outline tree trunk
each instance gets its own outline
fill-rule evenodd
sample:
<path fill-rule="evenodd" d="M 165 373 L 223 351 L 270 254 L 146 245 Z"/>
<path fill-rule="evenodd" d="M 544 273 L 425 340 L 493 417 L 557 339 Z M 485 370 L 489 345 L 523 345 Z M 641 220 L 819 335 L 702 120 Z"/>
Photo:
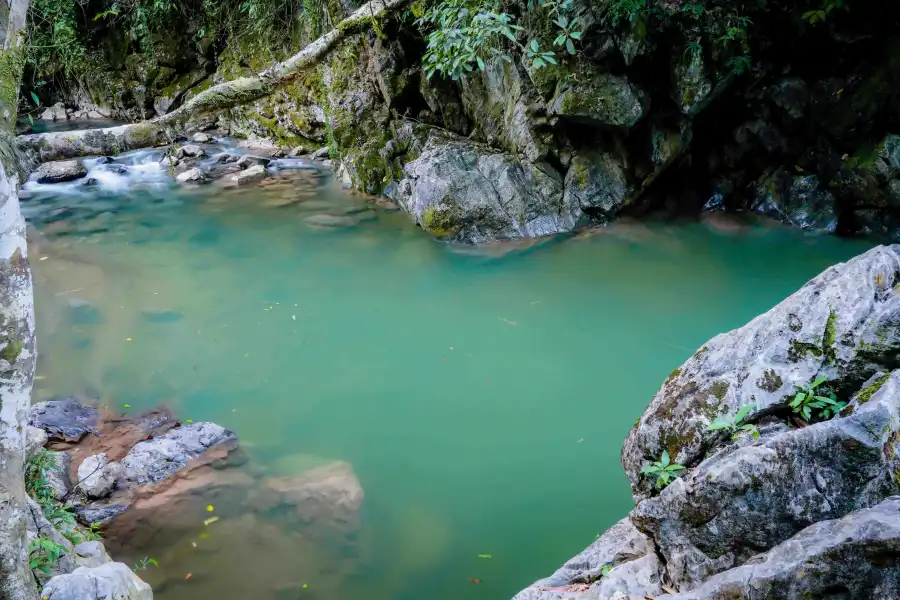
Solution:
<path fill-rule="evenodd" d="M 324 58 L 347 36 L 366 30 L 378 19 L 404 8 L 413 0 L 370 0 L 331 30 L 288 59 L 253 76 L 244 77 L 212 86 L 172 112 L 141 123 L 103 129 L 38 134 L 19 136 L 18 145 L 30 155 L 42 162 L 90 155 L 104 155 L 163 144 L 182 133 L 181 128 L 189 118 L 247 103 L 269 95 L 307 68 L 316 64 Z"/>
<path fill-rule="evenodd" d="M 22 164 L 13 135 L 24 56 L 22 35 L 28 7 L 28 0 L 0 0 L 0 35 L 3 45 L 0 55 L 0 600 L 38 600 L 37 588 L 29 567 L 26 522 L 27 509 L 24 476 L 26 416 L 29 407 L 35 364 L 35 344 L 32 281 L 27 255 L 24 219 L 21 215 L 17 193 L 20 182 Z"/>

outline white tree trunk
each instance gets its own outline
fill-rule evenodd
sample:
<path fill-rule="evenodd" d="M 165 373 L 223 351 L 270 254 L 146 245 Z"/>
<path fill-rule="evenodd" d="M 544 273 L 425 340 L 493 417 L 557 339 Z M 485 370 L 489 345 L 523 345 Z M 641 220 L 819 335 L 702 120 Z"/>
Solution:
<path fill-rule="evenodd" d="M 380 18 L 404 8 L 413 0 L 370 0 L 328 32 L 291 57 L 253 76 L 243 77 L 213 86 L 202 92 L 174 111 L 141 123 L 102 129 L 38 134 L 19 136 L 18 145 L 36 160 L 45 161 L 91 155 L 104 155 L 163 144 L 180 134 L 182 125 L 193 116 L 214 112 L 250 102 L 269 95 L 306 69 L 322 60 L 347 36 L 368 29 Z"/>
<path fill-rule="evenodd" d="M 28 7 L 28 0 L 0 0 L 0 31 L 3 47 L 0 51 L 0 600 L 38 600 L 36 585 L 29 567 L 26 531 L 26 515 L 27 509 L 24 475 L 26 417 L 29 406 L 35 365 L 35 346 L 32 280 L 27 255 L 24 219 L 21 215 L 17 193 L 20 182 L 21 164 L 17 155 L 13 134 L 19 86 L 24 58 L 21 35 Z"/>

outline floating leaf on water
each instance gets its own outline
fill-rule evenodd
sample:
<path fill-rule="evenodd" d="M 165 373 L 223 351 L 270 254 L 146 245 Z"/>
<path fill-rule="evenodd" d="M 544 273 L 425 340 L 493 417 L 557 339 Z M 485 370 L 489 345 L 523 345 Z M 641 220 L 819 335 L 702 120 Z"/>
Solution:
<path fill-rule="evenodd" d="M 203 540 L 207 539 L 209 538 L 209 534 L 204 532 L 202 533 L 200 533 L 198 537 Z"/>
<path fill-rule="evenodd" d="M 192 578 L 192 573 L 190 572 L 188 572 L 185 577 L 185 580 L 188 580 Z"/>
<path fill-rule="evenodd" d="M 48 259 L 50 257 L 46 256 L 43 256 L 39 258 L 39 261 L 43 261 Z"/>
<path fill-rule="evenodd" d="M 127 409 L 130 409 L 131 407 L 131 405 L 129 404 L 124 404 L 123 407 Z"/>
<path fill-rule="evenodd" d="M 194 422 L 193 421 L 192 419 L 188 419 L 187 418 L 186 423 L 190 424 Z"/>
<path fill-rule="evenodd" d="M 213 512 L 214 510 L 214 506 L 212 505 L 207 505 L 206 509 L 208 513 L 209 512 Z"/>
<path fill-rule="evenodd" d="M 296 321 L 296 315 L 292 315 L 292 320 Z"/>
<path fill-rule="evenodd" d="M 192 547 L 197 548 L 197 543 L 195 542 L 191 542 Z"/>
<path fill-rule="evenodd" d="M 304 583 L 302 586 L 303 589 L 308 589 L 308 584 Z"/>
<path fill-rule="evenodd" d="M 480 579 L 470 578 L 470 583 L 477 584 L 481 583 L 483 581 Z"/>
<path fill-rule="evenodd" d="M 490 554 L 478 554 L 478 558 L 483 559 L 492 559 L 492 555 Z"/>
<path fill-rule="evenodd" d="M 127 337 L 126 339 L 125 337 L 125 341 L 133 341 L 131 337 Z"/>
<path fill-rule="evenodd" d="M 220 517 L 216 516 L 215 516 L 204 520 L 204 525 L 207 526 L 218 521 Z"/>

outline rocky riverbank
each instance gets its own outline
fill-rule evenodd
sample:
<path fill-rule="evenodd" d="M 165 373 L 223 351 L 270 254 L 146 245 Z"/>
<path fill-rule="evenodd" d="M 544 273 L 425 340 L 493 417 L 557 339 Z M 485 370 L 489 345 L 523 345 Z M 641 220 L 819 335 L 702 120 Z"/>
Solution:
<path fill-rule="evenodd" d="M 30 411 L 28 434 L 29 455 L 27 488 L 31 494 L 29 532 L 32 566 L 44 598 L 52 600 L 97 600 L 124 597 L 146 600 L 152 598 L 151 587 L 124 564 L 112 562 L 106 550 L 117 556 L 138 552 L 149 547 L 176 549 L 188 539 L 204 539 L 203 529 L 225 527 L 254 516 L 277 514 L 281 527 L 300 536 L 304 543 L 352 548 L 359 525 L 364 493 L 350 465 L 341 461 L 323 462 L 302 461 L 297 472 L 273 474 L 257 470 L 240 448 L 235 434 L 211 422 L 181 422 L 163 408 L 135 415 L 120 414 L 73 397 L 37 403 Z M 178 582 L 147 572 L 156 589 Z M 283 593 L 292 582 L 272 581 Z M 147 567 L 148 557 L 137 569 Z"/>
<path fill-rule="evenodd" d="M 900 598 L 900 450 L 895 443 L 900 436 L 900 246 L 882 246 L 825 271 L 776 307 L 741 328 L 712 338 L 670 375 L 628 436 L 621 455 L 636 505 L 632 512 L 551 576 L 536 582 L 516 596 L 516 600 L 576 599 L 620 600 L 650 597 L 669 600 L 715 600 L 745 597 L 750 589 L 754 599 L 862 598 L 881 599 Z"/>

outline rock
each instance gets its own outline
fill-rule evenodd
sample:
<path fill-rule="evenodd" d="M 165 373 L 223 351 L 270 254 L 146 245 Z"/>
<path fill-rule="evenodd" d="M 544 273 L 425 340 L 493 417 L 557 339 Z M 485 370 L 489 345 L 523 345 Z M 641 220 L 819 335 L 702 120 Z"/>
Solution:
<path fill-rule="evenodd" d="M 460 98 L 459 92 L 452 82 L 440 77 L 420 77 L 419 90 L 429 109 L 433 114 L 440 117 L 440 121 L 446 128 L 455 133 L 464 136 L 468 135 L 471 128 Z"/>
<path fill-rule="evenodd" d="M 89 498 L 102 498 L 108 496 L 112 491 L 118 480 L 123 474 L 123 466 L 117 462 L 110 462 L 105 453 L 101 453 L 84 459 L 78 468 L 78 488 L 85 492 Z"/>
<path fill-rule="evenodd" d="M 303 222 L 316 228 L 329 229 L 336 229 L 348 227 L 353 227 L 359 224 L 359 220 L 350 216 L 342 215 L 316 214 L 304 218 Z"/>
<path fill-rule="evenodd" d="M 195 132 L 192 137 L 192 141 L 199 143 L 208 143 L 212 141 L 212 137 L 208 134 L 203 132 Z"/>
<path fill-rule="evenodd" d="M 129 482 L 143 484 L 160 481 L 171 476 L 177 471 L 184 468 L 190 460 L 198 457 L 213 447 L 221 445 L 230 448 L 236 447 L 236 437 L 234 433 L 213 423 L 199 422 L 184 425 L 153 439 L 136 444 L 121 462 L 124 468 L 124 478 Z"/>
<path fill-rule="evenodd" d="M 69 467 L 71 463 L 71 456 L 69 452 L 53 452 L 52 457 L 55 463 L 55 467 L 44 471 L 44 476 L 53 492 L 54 498 L 58 501 L 63 501 L 68 495 L 72 488 L 72 484 L 69 475 Z"/>
<path fill-rule="evenodd" d="M 550 167 L 542 163 L 531 163 L 468 141 L 433 131 L 419 157 L 403 167 L 404 179 L 399 182 L 394 199 L 409 213 L 422 228 L 437 237 L 452 241 L 475 243 L 540 236 L 571 230 L 575 224 L 575 216 L 569 212 L 559 210 L 563 189 L 559 175 Z"/>
<path fill-rule="evenodd" d="M 128 504 L 100 503 L 94 503 L 87 505 L 78 505 L 73 508 L 77 520 L 85 526 L 89 526 L 94 523 L 98 523 L 101 525 L 107 525 L 116 517 L 128 509 Z"/>
<path fill-rule="evenodd" d="M 87 170 L 80 161 L 74 160 L 64 160 L 44 163 L 39 166 L 37 170 L 37 183 L 58 183 L 70 181 L 87 176 Z"/>
<path fill-rule="evenodd" d="M 693 590 L 677 594 L 657 596 L 658 600 L 720 600 L 728 598 L 744 598 L 750 589 L 755 600 L 804 600 L 812 598 L 835 598 L 885 600 L 900 597 L 900 568 L 893 559 L 900 551 L 900 497 L 894 496 L 870 508 L 851 513 L 841 519 L 824 521 L 811 525 L 793 537 L 741 566 L 712 577 Z"/>
<path fill-rule="evenodd" d="M 175 177 L 176 181 L 180 183 L 198 183 L 206 180 L 207 178 L 206 174 L 200 169 L 195 167 L 187 170 L 179 174 Z"/>
<path fill-rule="evenodd" d="M 263 488 L 256 503 L 256 509 L 269 512 L 292 523 L 321 530 L 342 531 L 349 534 L 356 531 L 360 525 L 360 513 L 364 497 L 364 492 L 350 464 L 343 461 L 336 462 L 291 476 L 267 478 L 263 480 Z"/>
<path fill-rule="evenodd" d="M 679 106 L 684 115 L 694 115 L 701 111 L 707 104 L 713 92 L 713 84 L 706 75 L 706 67 L 702 51 L 686 51 L 677 62 L 673 74 L 674 84 L 672 94 L 673 99 Z"/>
<path fill-rule="evenodd" d="M 207 154 L 205 150 L 199 146 L 192 144 L 187 144 L 179 148 L 176 153 L 176 158 L 180 159 L 188 157 L 189 158 L 201 158 L 206 156 Z"/>
<path fill-rule="evenodd" d="M 625 167 L 612 153 L 592 153 L 587 155 L 578 154 L 573 157 L 566 175 L 562 206 L 569 210 L 575 220 L 579 219 L 582 212 L 595 217 L 612 218 L 626 204 L 635 188 Z"/>
<path fill-rule="evenodd" d="M 74 545 L 75 563 L 80 567 L 94 568 L 107 563 L 112 562 L 102 542 L 98 541 L 87 541 Z"/>
<path fill-rule="evenodd" d="M 106 171 L 122 175 L 128 174 L 128 169 L 125 165 L 117 164 L 108 164 L 104 167 Z"/>
<path fill-rule="evenodd" d="M 231 180 L 239 184 L 265 179 L 267 172 L 266 167 L 261 164 L 256 164 L 245 169 L 231 176 Z"/>
<path fill-rule="evenodd" d="M 321 160 L 329 157 L 329 148 L 326 146 L 320 148 L 312 153 L 310 158 L 313 160 Z"/>
<path fill-rule="evenodd" d="M 47 432 L 51 440 L 58 440 L 68 442 L 78 442 L 96 428 L 99 416 L 98 408 L 84 404 L 73 396 L 56 400 L 41 402 L 32 406 L 29 412 L 28 423 L 33 426 L 41 428 Z"/>
<path fill-rule="evenodd" d="M 49 437 L 43 429 L 28 425 L 26 432 L 26 460 L 36 456 L 43 448 L 48 441 Z"/>
<path fill-rule="evenodd" d="M 285 151 L 271 140 L 269 139 L 251 139 L 249 140 L 239 140 L 238 145 L 249 150 L 255 154 L 271 157 L 281 157 L 285 155 Z"/>
<path fill-rule="evenodd" d="M 40 116 L 40 120 L 55 121 L 64 121 L 68 119 L 67 112 L 63 103 L 59 102 L 43 111 Z"/>
<path fill-rule="evenodd" d="M 752 208 L 756 212 L 779 220 L 789 225 L 801 228 L 834 232 L 837 226 L 836 199 L 829 190 L 823 188 L 817 175 L 792 175 L 784 169 L 780 169 L 761 182 L 757 190 L 757 196 Z"/>
<path fill-rule="evenodd" d="M 246 169 L 252 166 L 257 165 L 268 166 L 271 161 L 270 159 L 251 155 L 243 155 L 236 161 L 235 165 L 241 169 Z"/>
<path fill-rule="evenodd" d="M 53 577 L 41 590 L 41 600 L 115 600 L 119 599 L 138 600 L 152 600 L 152 591 L 150 586 L 138 578 L 128 567 L 121 563 L 109 562 L 96 567 L 79 567 L 71 573 Z"/>
<path fill-rule="evenodd" d="M 311 150 L 305 146 L 296 146 L 290 151 L 289 156 L 292 157 L 296 157 L 304 155 L 309 154 Z"/>
<path fill-rule="evenodd" d="M 539 580 L 515 596 L 514 600 L 549 600 L 564 597 L 570 586 L 588 586 L 592 584 L 591 597 L 606 598 L 610 595 L 596 595 L 594 588 L 607 581 L 608 575 L 602 575 L 606 567 L 621 574 L 629 572 L 629 578 L 617 577 L 608 587 L 622 588 L 630 585 L 622 580 L 630 578 L 632 585 L 627 589 L 637 597 L 659 594 L 659 574 L 661 568 L 655 555 L 652 540 L 637 530 L 626 517 L 611 527 L 580 554 L 571 559 L 550 577 Z M 646 587 L 638 588 L 639 583 L 644 583 Z"/>
<path fill-rule="evenodd" d="M 829 268 L 771 310 L 739 329 L 714 337 L 668 378 L 627 438 L 622 450 L 622 463 L 630 479 L 636 501 L 650 496 L 651 484 L 638 473 L 648 460 L 657 460 L 665 449 L 680 464 L 697 464 L 706 454 L 707 427 L 717 415 L 734 415 L 740 407 L 752 404 L 757 408 L 749 416 L 782 408 L 798 387 L 824 376 L 840 397 L 850 397 L 873 373 L 891 368 L 900 349 L 900 334 L 894 324 L 900 319 L 900 295 L 891 291 L 900 281 L 900 246 L 879 246 L 847 262 Z"/>
<path fill-rule="evenodd" d="M 39 583 L 44 583 L 52 577 L 59 574 L 71 572 L 76 569 L 75 554 L 72 543 L 46 518 L 40 505 L 28 496 L 28 510 L 26 514 L 26 533 L 29 543 L 38 538 L 50 540 L 61 548 L 61 553 L 59 558 L 54 564 L 50 565 L 50 573 L 39 570 L 32 570 Z"/>
<path fill-rule="evenodd" d="M 578 80 L 565 80 L 559 84 L 554 97 L 551 101 L 549 111 L 553 114 L 582 120 L 599 125 L 626 128 L 632 127 L 643 118 L 648 102 L 645 94 L 624 77 L 607 73 L 594 73 L 580 76 Z"/>

